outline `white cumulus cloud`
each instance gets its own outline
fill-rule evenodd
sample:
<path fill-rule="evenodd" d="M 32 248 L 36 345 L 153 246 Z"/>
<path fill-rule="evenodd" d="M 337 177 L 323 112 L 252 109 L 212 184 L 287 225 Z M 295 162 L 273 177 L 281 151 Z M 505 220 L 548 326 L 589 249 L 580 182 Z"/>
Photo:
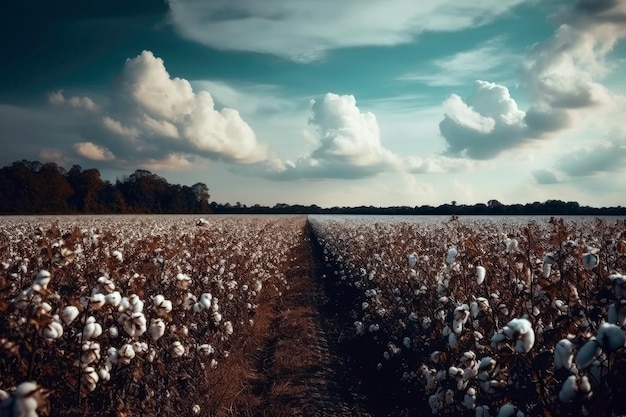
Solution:
<path fill-rule="evenodd" d="M 294 162 L 284 162 L 276 177 L 287 179 L 308 177 L 319 178 L 360 178 L 375 175 L 382 172 L 393 170 L 401 163 L 400 158 L 382 145 L 380 129 L 374 113 L 368 112 L 363 112 L 357 107 L 355 97 L 351 95 L 340 95 L 329 93 L 322 98 L 311 102 L 311 110 L 313 114 L 308 123 L 315 128 L 318 141 L 314 150 L 307 156 L 300 158 Z"/>
<path fill-rule="evenodd" d="M 90 142 L 81 142 L 74 144 L 73 148 L 78 154 L 87 159 L 93 161 L 109 161 L 115 159 L 115 156 L 106 148 L 102 147 Z"/>
<path fill-rule="evenodd" d="M 553 129 L 560 128 L 563 121 L 552 127 L 548 122 L 538 130 L 539 122 L 528 119 L 528 114 L 520 109 L 506 87 L 497 84 L 484 81 L 475 81 L 473 93 L 465 100 L 453 93 L 444 103 L 445 118 L 439 124 L 441 134 L 447 142 L 446 154 L 454 156 L 463 156 L 475 159 L 488 159 L 494 157 L 504 150 L 514 148 Z M 545 112 L 535 111 L 531 115 L 536 119 L 541 119 L 545 116 Z"/>
<path fill-rule="evenodd" d="M 73 149 L 80 155 L 91 160 L 109 161 L 124 165 L 132 165 L 160 167 L 184 167 L 188 165 L 188 157 L 193 155 L 240 164 L 255 163 L 267 159 L 267 149 L 258 143 L 255 133 L 235 109 L 227 108 L 217 109 L 210 93 L 206 91 L 195 92 L 188 80 L 170 76 L 162 60 L 149 51 L 144 51 L 137 56 L 127 60 L 119 77 L 106 101 L 106 105 L 98 106 L 90 97 L 73 97 L 66 99 L 60 90 L 49 95 L 49 102 L 53 104 L 68 104 L 73 107 L 88 110 L 99 109 L 91 127 L 81 129 L 86 140 Z M 109 153 L 98 153 L 98 149 L 109 149 Z"/>

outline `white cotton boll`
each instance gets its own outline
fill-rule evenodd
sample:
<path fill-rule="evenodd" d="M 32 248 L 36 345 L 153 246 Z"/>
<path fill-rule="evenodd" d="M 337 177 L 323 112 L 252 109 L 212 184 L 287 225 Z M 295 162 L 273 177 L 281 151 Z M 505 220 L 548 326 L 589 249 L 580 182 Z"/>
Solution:
<path fill-rule="evenodd" d="M 212 294 L 208 293 L 203 293 L 200 297 L 199 303 L 202 304 L 203 307 L 207 309 L 211 308 L 212 300 Z"/>
<path fill-rule="evenodd" d="M 191 278 L 187 275 L 182 273 L 178 273 L 176 277 L 176 283 L 178 288 L 180 289 L 187 290 L 192 281 Z"/>
<path fill-rule="evenodd" d="M 451 376 L 460 376 L 463 374 L 463 370 L 454 366 L 450 366 L 448 370 L 448 374 Z"/>
<path fill-rule="evenodd" d="M 108 333 L 111 338 L 117 338 L 119 335 L 119 331 L 117 327 L 116 326 L 112 326 L 108 329 Z"/>
<path fill-rule="evenodd" d="M 132 309 L 133 313 L 141 313 L 143 312 L 144 304 L 143 300 L 141 300 L 139 296 L 135 294 L 132 294 L 129 298 L 129 302 Z"/>
<path fill-rule="evenodd" d="M 165 301 L 165 297 L 163 295 L 159 294 L 155 296 L 152 298 L 154 308 L 157 309 L 160 304 L 164 301 Z"/>
<path fill-rule="evenodd" d="M 574 345 L 567 339 L 561 339 L 557 344 L 554 351 L 554 358 L 555 368 L 558 369 L 564 368 L 567 369 L 571 369 L 573 358 Z"/>
<path fill-rule="evenodd" d="M 110 379 L 110 370 L 105 367 L 101 367 L 98 371 L 98 374 L 101 380 L 105 382 L 109 381 Z"/>
<path fill-rule="evenodd" d="M 411 339 L 408 337 L 404 337 L 403 340 L 403 344 L 408 350 L 411 346 Z"/>
<path fill-rule="evenodd" d="M 590 271 L 599 264 L 599 257 L 597 254 L 593 253 L 585 253 L 582 255 L 582 259 L 583 267 L 588 271 Z"/>
<path fill-rule="evenodd" d="M 388 351 L 385 351 L 383 354 L 383 356 L 385 360 L 389 360 L 391 356 L 390 355 Z"/>
<path fill-rule="evenodd" d="M 90 366 L 83 369 L 83 373 L 81 379 L 82 385 L 86 388 L 88 392 L 94 391 L 96 387 L 99 380 L 99 375 L 93 367 Z"/>
<path fill-rule="evenodd" d="M 50 341 L 60 338 L 63 334 L 63 328 L 61 324 L 57 321 L 52 321 L 41 330 L 41 335 L 45 340 Z"/>
<path fill-rule="evenodd" d="M 204 310 L 204 305 L 199 302 L 196 302 L 193 306 L 193 311 L 194 313 L 198 313 Z"/>
<path fill-rule="evenodd" d="M 576 375 L 570 375 L 564 382 L 560 391 L 559 396 L 559 401 L 566 403 L 573 401 L 576 396 L 578 388 L 576 379 Z"/>
<path fill-rule="evenodd" d="M 613 352 L 622 347 L 623 347 L 626 342 L 626 336 L 623 330 L 619 327 L 614 324 L 608 323 L 603 323 L 599 328 L 597 336 L 596 341 L 601 348 L 608 352 Z"/>
<path fill-rule="evenodd" d="M 33 283 L 38 285 L 42 288 L 45 289 L 49 283 L 51 276 L 50 272 L 46 270 L 40 270 L 36 276 L 36 277 Z"/>
<path fill-rule="evenodd" d="M 445 260 L 448 265 L 450 265 L 454 262 L 458 252 L 455 248 L 450 248 L 447 253 L 446 256 Z"/>
<path fill-rule="evenodd" d="M 589 366 L 596 358 L 601 352 L 601 349 L 597 342 L 595 337 L 593 337 L 581 347 L 578 352 L 575 360 L 576 364 L 579 369 L 583 369 Z"/>
<path fill-rule="evenodd" d="M 72 305 L 67 305 L 63 310 L 61 314 L 61 318 L 63 322 L 67 325 L 69 325 L 75 320 L 79 313 L 79 312 L 78 308 Z"/>
<path fill-rule="evenodd" d="M 379 324 L 371 324 L 369 327 L 369 332 L 372 333 L 379 331 L 380 327 Z"/>
<path fill-rule="evenodd" d="M 171 347 L 171 354 L 173 358 L 178 358 L 184 355 L 185 353 L 185 349 L 183 345 L 178 341 L 174 341 Z"/>
<path fill-rule="evenodd" d="M 364 333 L 364 326 L 362 322 L 360 321 L 356 321 L 353 323 L 357 334 L 360 335 Z"/>
<path fill-rule="evenodd" d="M 151 337 L 154 342 L 163 336 L 165 331 L 165 325 L 164 321 L 160 318 L 154 319 L 155 318 L 151 319 L 150 332 Z"/>
<path fill-rule="evenodd" d="M 99 337 L 102 333 L 102 328 L 100 324 L 95 321 L 95 317 L 91 316 L 87 318 L 86 323 L 84 327 L 82 336 L 85 341 L 90 339 Z"/>
<path fill-rule="evenodd" d="M 108 356 L 107 357 L 108 361 L 112 364 L 117 363 L 119 356 L 118 350 L 114 347 L 110 347 L 107 351 Z"/>
<path fill-rule="evenodd" d="M 479 285 L 481 285 L 484 281 L 486 274 L 486 269 L 482 266 L 477 266 L 476 269 L 476 283 Z"/>
<path fill-rule="evenodd" d="M 136 354 L 132 345 L 133 344 L 124 344 L 118 351 L 118 363 L 125 364 L 123 365 L 128 365 L 131 361 L 131 360 L 135 358 Z"/>
<path fill-rule="evenodd" d="M 116 250 L 115 249 L 112 253 L 112 255 L 118 262 L 122 262 L 123 260 L 123 256 L 121 252 L 122 251 Z"/>
<path fill-rule="evenodd" d="M 412 268 L 416 265 L 417 261 L 417 254 L 414 252 L 408 256 L 409 267 Z"/>
<path fill-rule="evenodd" d="M 225 332 L 228 335 L 232 335 L 234 331 L 232 323 L 230 321 L 226 321 L 224 324 Z"/>
<path fill-rule="evenodd" d="M 106 302 L 105 295 L 101 293 L 98 293 L 91 296 L 89 302 L 89 307 L 94 310 L 98 310 L 102 308 L 105 304 Z"/>
<path fill-rule="evenodd" d="M 119 291 L 113 291 L 111 292 L 105 296 L 105 301 L 110 305 L 116 308 L 118 308 L 120 305 L 122 301 L 122 297 Z"/>
<path fill-rule="evenodd" d="M 199 414 L 201 410 L 201 408 L 198 404 L 194 404 L 192 408 L 192 413 L 195 414 Z"/>
<path fill-rule="evenodd" d="M 222 315 L 218 312 L 214 312 L 213 315 L 213 319 L 216 324 L 220 323 L 222 319 Z"/>
<path fill-rule="evenodd" d="M 363 302 L 361 306 L 362 310 L 366 310 L 369 306 L 369 303 L 367 302 Z"/>
<path fill-rule="evenodd" d="M 470 387 L 467 391 L 464 396 L 463 406 L 467 409 L 469 410 L 473 410 L 476 406 L 475 401 L 476 403 L 476 390 L 472 387 Z"/>
<path fill-rule="evenodd" d="M 132 309 L 132 307 L 128 297 L 122 297 L 122 299 L 119 306 L 118 307 L 118 311 L 121 312 L 125 312 Z"/>
<path fill-rule="evenodd" d="M 214 348 L 209 344 L 202 344 L 198 346 L 197 347 L 197 352 L 201 354 L 207 356 L 213 353 L 214 353 Z"/>
<path fill-rule="evenodd" d="M 104 276 L 102 276 L 98 278 L 98 282 L 101 289 L 107 294 L 112 293 L 115 289 L 115 284 L 110 280 Z"/>

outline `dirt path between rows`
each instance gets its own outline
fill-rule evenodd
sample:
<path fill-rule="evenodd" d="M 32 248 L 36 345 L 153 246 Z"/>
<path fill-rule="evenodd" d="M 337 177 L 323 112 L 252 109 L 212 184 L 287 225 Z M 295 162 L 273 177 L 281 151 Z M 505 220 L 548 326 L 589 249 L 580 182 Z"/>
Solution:
<path fill-rule="evenodd" d="M 304 232 L 301 245 L 289 255 L 291 262 L 286 274 L 290 287 L 281 296 L 270 299 L 258 308 L 252 332 L 243 346 L 233 347 L 231 355 L 223 365 L 229 369 L 228 380 L 216 388 L 212 396 L 219 399 L 220 416 L 301 416 L 314 417 L 318 416 L 359 417 L 371 416 L 365 410 L 365 400 L 354 386 L 360 384 L 345 366 L 343 357 L 338 350 L 337 337 L 339 333 L 328 312 L 334 310 L 317 275 L 321 273 L 314 255 L 307 224 L 303 223 Z M 334 336 L 332 340 L 327 335 L 328 331 Z"/>

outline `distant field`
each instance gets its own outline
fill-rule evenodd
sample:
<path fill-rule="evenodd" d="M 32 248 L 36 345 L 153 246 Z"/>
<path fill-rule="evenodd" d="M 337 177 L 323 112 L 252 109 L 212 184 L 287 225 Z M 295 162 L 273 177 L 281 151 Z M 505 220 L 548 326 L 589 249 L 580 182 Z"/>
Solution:
<path fill-rule="evenodd" d="M 189 216 L 0 217 L 0 388 L 7 397 L 0 410 L 37 409 L 40 415 L 371 415 L 421 415 L 425 412 L 461 415 L 619 415 L 626 412 L 621 400 L 626 390 L 625 326 L 626 318 L 626 224 L 624 218 L 403 218 L 367 216 L 240 216 L 212 216 L 202 219 Z"/>

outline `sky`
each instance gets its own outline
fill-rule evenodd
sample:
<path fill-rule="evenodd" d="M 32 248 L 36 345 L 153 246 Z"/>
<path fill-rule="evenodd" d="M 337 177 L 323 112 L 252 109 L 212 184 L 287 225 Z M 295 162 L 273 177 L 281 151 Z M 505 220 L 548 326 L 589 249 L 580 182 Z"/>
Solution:
<path fill-rule="evenodd" d="M 190 185 L 200 181 L 208 184 L 212 202 L 272 205 L 279 203 L 330 206 L 408 206 L 485 203 L 493 198 L 507 205 L 555 199 L 599 207 L 626 205 L 626 0 L 420 0 L 106 0 L 68 0 L 61 2 L 31 0 L 4 4 L 0 16 L 0 36 L 4 39 L 0 60 L 0 167 L 22 159 L 99 169 L 105 179 L 115 181 L 139 169 L 147 169 L 174 183 Z"/>

